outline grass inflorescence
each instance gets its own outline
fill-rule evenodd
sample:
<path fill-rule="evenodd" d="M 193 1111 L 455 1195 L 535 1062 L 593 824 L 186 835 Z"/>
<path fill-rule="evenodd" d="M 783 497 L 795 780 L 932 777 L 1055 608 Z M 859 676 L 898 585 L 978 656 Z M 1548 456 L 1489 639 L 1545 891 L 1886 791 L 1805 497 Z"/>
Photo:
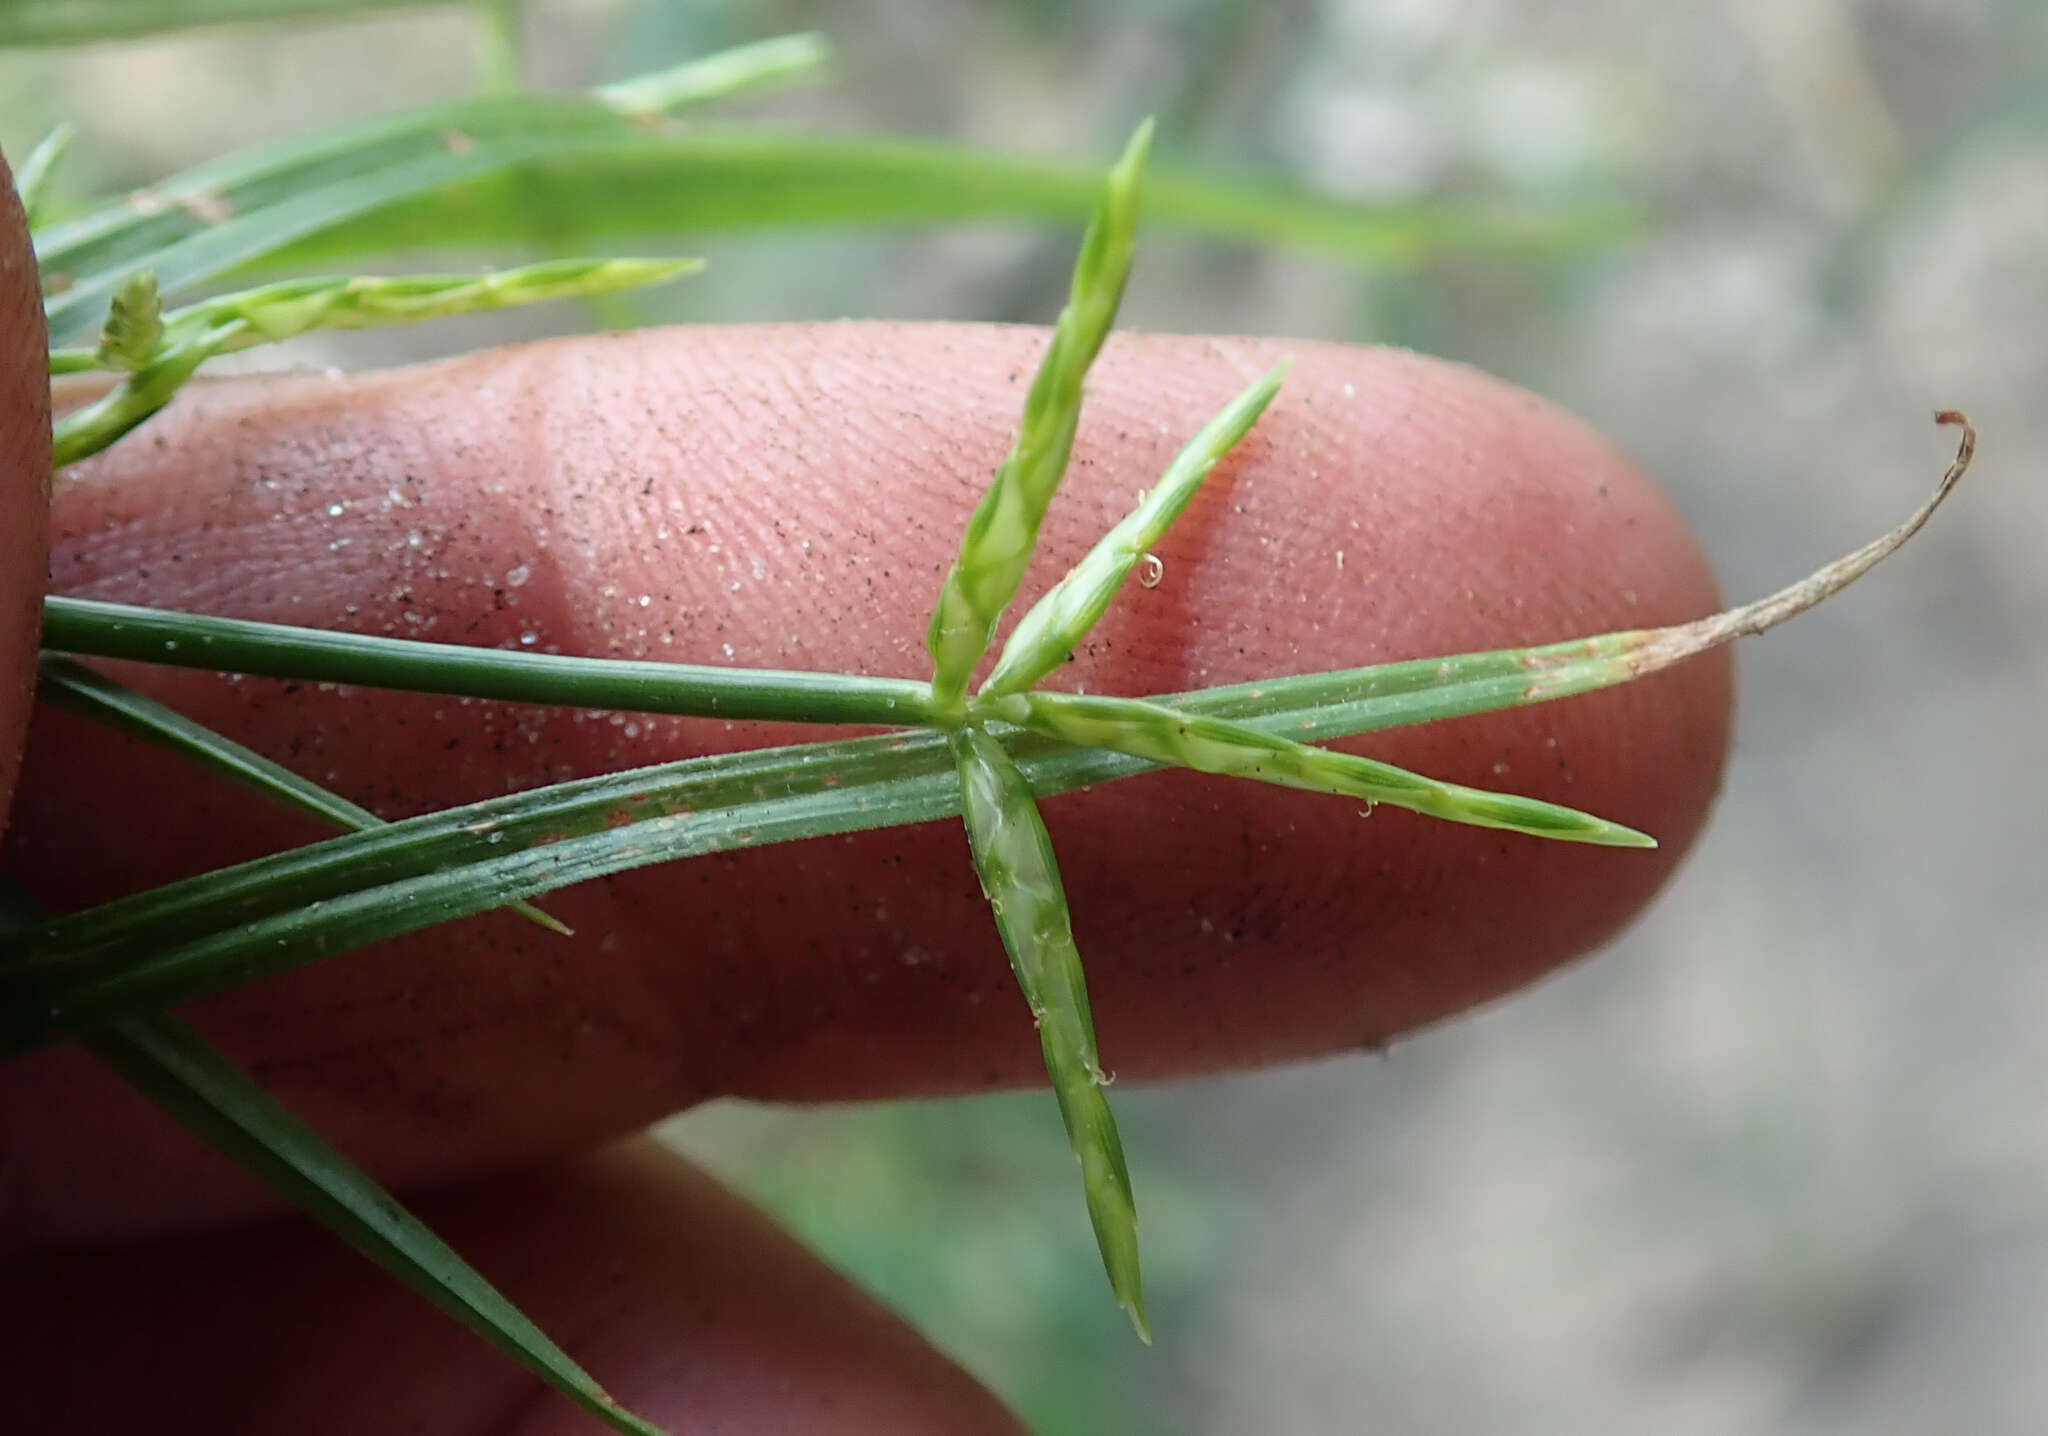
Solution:
<path fill-rule="evenodd" d="M 930 615 L 928 681 L 617 661 L 450 647 L 59 598 L 47 600 L 41 696 L 319 816 L 343 835 L 53 919 L 0 892 L 0 1052 L 77 1039 L 185 1124 L 617 1430 L 650 1433 L 470 1267 L 223 1056 L 166 1014 L 172 1004 L 425 926 L 508 905 L 559 931 L 529 900 L 569 884 L 647 863 L 957 814 L 1042 1051 L 1114 1298 L 1147 1338 L 1133 1186 L 1107 1095 L 1081 956 L 1039 798 L 1172 765 L 1407 808 L 1436 817 L 1565 841 L 1653 847 L 1652 837 L 1570 808 L 1444 782 L 1315 744 L 1334 737 L 1566 697 L 1630 679 L 1793 616 L 1862 574 L 1922 524 L 1967 466 L 1973 434 L 1929 503 L 1892 534 L 1765 601 L 1691 624 L 1171 695 L 1086 697 L 1035 688 L 1082 641 L 1213 469 L 1282 393 L 1284 364 L 1226 402 L 1121 521 L 1015 624 L 980 689 L 968 692 L 1020 584 L 1068 462 L 1091 365 L 1113 325 L 1133 258 L 1151 130 L 1146 124 L 1109 172 L 1010 450 L 969 518 Z M 53 444 L 59 468 L 103 448 L 155 412 L 208 357 L 321 329 L 396 323 L 654 283 L 690 271 L 688 260 L 563 260 L 480 276 L 338 277 L 274 282 L 165 309 L 162 294 L 416 199 L 535 160 L 613 151 L 674 107 L 811 69 L 817 43 L 800 36 L 569 99 L 502 96 L 436 108 L 227 161 L 150 197 L 39 232 L 58 373 L 102 370 L 119 377 L 105 396 L 61 420 Z M 909 736 L 846 739 L 704 758 L 562 784 L 390 824 L 78 662 L 106 657 L 531 703 L 921 729 Z M 63 141 L 56 135 L 23 171 L 41 182 Z"/>

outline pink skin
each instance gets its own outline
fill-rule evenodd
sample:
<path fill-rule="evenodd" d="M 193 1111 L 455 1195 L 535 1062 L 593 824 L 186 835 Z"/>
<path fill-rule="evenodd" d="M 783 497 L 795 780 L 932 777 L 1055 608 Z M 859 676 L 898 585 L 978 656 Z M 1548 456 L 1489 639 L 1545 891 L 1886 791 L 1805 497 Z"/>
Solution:
<path fill-rule="evenodd" d="M 457 642 L 601 654 L 922 676 L 922 622 L 962 520 L 1005 443 L 1043 335 L 1033 330 L 848 325 L 675 331 L 543 344 L 394 373 L 208 384 L 64 483 L 53 515 L 55 586 L 95 597 Z M 380 1176 L 399 1186 L 466 1180 L 586 1149 L 718 1093 L 814 1099 L 950 1092 L 1037 1081 L 1038 1050 L 952 822 L 729 854 L 584 885 L 545 902 L 579 934 L 565 941 L 500 914 L 347 956 L 198 1004 L 193 1020 Z M 1662 623 L 1709 612 L 1717 597 L 1696 545 L 1656 489 L 1577 420 L 1478 373 L 1401 353 L 1255 341 L 1122 336 L 1109 345 L 1027 597 L 1083 551 L 1207 414 L 1285 350 L 1298 362 L 1277 404 L 1163 543 L 1164 583 L 1127 592 L 1054 685 L 1138 694 Z M 1727 738 L 1730 669 L 1719 655 L 1595 698 L 1373 737 L 1350 746 L 1441 776 L 1571 803 L 1657 834 L 1656 854 L 1570 847 L 1190 774 L 1158 775 L 1046 803 L 1088 965 L 1106 1063 L 1127 1078 L 1157 1078 L 1278 1061 L 1384 1040 L 1522 984 L 1597 943 L 1638 911 L 1690 845 L 1714 793 Z M 601 717 L 135 668 L 121 675 L 389 817 L 629 764 L 819 736 L 816 729 Z M 168 1233 L 265 1211 L 268 1200 L 75 1051 L 57 1049 L 0 1071 L 1 1218 L 19 1246 Z M 317 835 L 309 824 L 123 739 L 38 711 L 4 861 L 43 900 L 64 909 Z M 510 1244 L 504 1212 L 618 1203 L 704 1209 L 762 1269 L 825 1283 L 787 1242 L 671 1161 L 640 1153 L 555 1176 L 475 1182 L 443 1209 L 485 1256 Z M 761 1296 L 723 1335 L 789 1376 L 726 1391 L 728 1413 L 862 1385 L 830 1356 L 901 1333 L 848 1293 L 835 1304 Z M 621 1297 L 616 1373 L 701 1420 L 706 1388 L 652 1336 L 685 1290 L 721 1301 L 717 1244 L 671 1243 Z M 129 1266 L 45 1255 L 24 1272 L 44 1342 L 147 1340 L 184 1307 L 108 1318 Z M 377 1309 L 380 1280 L 276 1232 L 170 1238 L 145 1249 L 167 1271 L 223 1271 L 289 1247 L 307 1286 Z M 999 1430 L 1002 1417 L 908 1336 L 884 1364 L 932 1401 L 831 1428 Z M 588 1310 L 574 1254 L 609 1238 L 550 1218 L 547 1241 L 527 1248 L 542 1309 Z M 263 1423 L 310 1420 L 332 1405 L 285 1380 Z M 40 354 L 25 345 L 6 378 L 18 407 L 40 400 Z M 502 1429 L 483 1398 L 437 1416 L 442 1430 Z M 491 1400 L 525 1388 L 516 1372 L 460 1361 Z M 35 456 L 0 450 L 17 490 L 36 491 Z"/>

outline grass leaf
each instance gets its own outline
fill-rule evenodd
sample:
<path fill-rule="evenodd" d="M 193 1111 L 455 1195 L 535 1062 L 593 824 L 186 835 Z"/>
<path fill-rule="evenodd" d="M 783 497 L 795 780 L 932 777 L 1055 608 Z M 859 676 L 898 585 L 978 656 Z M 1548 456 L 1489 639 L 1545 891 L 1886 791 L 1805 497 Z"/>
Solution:
<path fill-rule="evenodd" d="M 382 818 L 89 667 L 65 658 L 45 654 L 38 665 L 37 700 L 74 713 L 178 754 L 213 772 L 261 792 L 344 831 L 359 831 L 383 825 Z M 545 929 L 563 936 L 572 935 L 566 926 L 530 904 L 519 903 L 514 910 Z"/>
<path fill-rule="evenodd" d="M 355 13 L 419 5 L 422 0 L 12 0 L 0 7 L 0 46 L 43 46 L 66 45 L 125 38 L 211 24 L 332 17 L 345 18 Z"/>
<path fill-rule="evenodd" d="M 29 224 L 36 225 L 55 168 L 75 136 L 75 127 L 68 122 L 61 122 L 52 129 L 34 148 L 14 173 L 16 190 Z"/>
<path fill-rule="evenodd" d="M 276 263 L 303 267 L 353 264 L 393 250 L 474 249 L 535 241 L 537 212 L 549 215 L 548 241 L 589 247 L 738 229 L 837 226 L 935 226 L 982 222 L 1085 223 L 1100 200 L 1100 167 L 942 143 L 869 136 L 849 137 L 734 126 L 708 126 L 670 134 L 639 134 L 565 158 L 542 156 L 503 172 L 387 204 L 295 243 L 273 257 Z M 1149 169 L 1139 209 L 1144 221 L 1248 245 L 1296 249 L 1378 269 L 1407 270 L 1448 253 L 1529 256 L 1580 253 L 1628 238 L 1635 222 L 1612 205 L 1534 208 L 1431 200 L 1396 204 L 1346 201 L 1267 179 L 1162 169 Z"/>
<path fill-rule="evenodd" d="M 775 87 L 812 76 L 831 58 L 830 45 L 820 33 L 805 31 L 740 45 L 664 69 L 596 88 L 595 97 L 619 113 L 641 121 L 652 120 L 686 106 L 724 98 L 743 92 Z"/>
<path fill-rule="evenodd" d="M 135 1088 L 212 1146 L 229 1156 L 427 1300 L 483 1337 L 601 1422 L 631 1436 L 662 1436 L 661 1429 L 620 1407 L 597 1382 L 463 1258 L 239 1068 L 168 1013 L 134 1016 L 83 1035 L 84 1044 Z"/>
<path fill-rule="evenodd" d="M 545 157 L 586 156 L 642 132 L 647 118 L 597 94 L 580 96 L 490 96 L 436 105 L 242 152 L 200 167 L 35 235 L 51 344 L 72 344 L 93 330 L 117 286 L 140 269 L 153 269 L 163 290 L 170 294 L 236 267 L 262 260 L 290 243 L 396 202 Z M 647 93 L 660 92 L 680 104 L 725 93 L 735 79 L 713 56 L 646 79 Z M 676 74 L 698 77 L 694 85 L 677 82 Z"/>

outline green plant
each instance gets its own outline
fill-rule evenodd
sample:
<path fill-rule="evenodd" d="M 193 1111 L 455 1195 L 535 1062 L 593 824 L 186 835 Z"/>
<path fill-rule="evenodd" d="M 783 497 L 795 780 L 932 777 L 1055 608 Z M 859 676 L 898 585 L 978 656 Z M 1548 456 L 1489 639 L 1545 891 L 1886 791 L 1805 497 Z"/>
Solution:
<path fill-rule="evenodd" d="M 475 652 L 53 598 L 47 604 L 46 692 L 356 830 L 349 835 L 49 921 L 22 912 L 0 963 L 0 1028 L 15 1051 L 51 1040 L 82 1039 L 139 1088 L 428 1295 L 623 1430 L 645 1430 L 458 1259 L 311 1132 L 161 1009 L 192 996 L 404 931 L 537 896 L 583 878 L 741 842 L 766 843 L 962 812 L 985 889 L 1039 1031 L 1114 1293 L 1144 1331 L 1133 1199 L 1096 1052 L 1078 954 L 1036 797 L 1170 763 L 1413 808 L 1439 817 L 1592 843 L 1641 847 L 1646 836 L 1554 805 L 1454 787 L 1306 741 L 1567 696 L 1633 678 L 1791 616 L 1855 579 L 1918 528 L 1963 470 L 1971 440 L 1929 503 L 1894 534 L 1772 598 L 1693 624 L 1141 701 L 1048 693 L 1033 688 L 1085 634 L 1222 453 L 1254 425 L 1282 382 L 1276 371 L 1233 400 L 1191 442 L 1145 500 L 1018 623 L 978 692 L 966 690 L 1016 589 L 1067 460 L 1088 366 L 1112 323 L 1132 250 L 1145 131 L 1112 172 L 1010 455 L 970 520 L 932 616 L 930 683 Z M 630 142 L 618 121 L 752 72 L 728 58 L 572 104 L 502 101 L 462 111 L 464 146 L 419 119 L 242 162 L 163 188 L 164 208 L 90 217 L 48 234 L 53 338 L 77 339 L 83 316 L 106 306 L 98 344 L 52 350 L 52 373 L 101 368 L 123 375 L 106 397 L 66 419 L 55 439 L 60 464 L 85 457 L 149 417 L 209 355 L 318 327 L 396 321 L 670 277 L 682 267 L 663 261 L 568 262 L 475 279 L 285 281 L 162 312 L 157 284 L 189 284 L 384 210 L 533 157 Z M 387 825 L 61 656 L 131 657 L 242 672 L 656 712 L 921 726 L 915 739 L 857 739 L 688 762 L 564 785 Z M 501 136 L 508 137 L 489 165 L 467 165 Z"/>

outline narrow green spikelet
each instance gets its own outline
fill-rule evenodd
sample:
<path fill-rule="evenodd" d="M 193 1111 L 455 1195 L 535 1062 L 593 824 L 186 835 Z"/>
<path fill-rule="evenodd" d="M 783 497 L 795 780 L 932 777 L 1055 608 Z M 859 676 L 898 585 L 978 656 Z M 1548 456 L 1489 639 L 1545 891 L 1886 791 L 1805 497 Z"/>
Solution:
<path fill-rule="evenodd" d="M 487 312 L 562 299 L 597 296 L 662 283 L 702 269 L 701 259 L 614 258 L 598 260 L 556 260 L 480 275 L 440 275 L 334 278 L 286 281 L 203 302 L 171 317 L 172 331 L 208 329 L 241 320 L 249 331 L 230 341 L 221 352 L 294 337 L 314 329 L 360 329 Z"/>
<path fill-rule="evenodd" d="M 1138 128 L 1109 177 L 1103 198 L 1084 238 L 1073 276 L 1068 304 L 1063 309 L 1026 401 L 1017 438 L 966 525 L 958 558 L 945 578 L 925 640 L 934 660 L 933 696 L 940 712 L 959 712 L 970 674 L 987 648 L 1001 614 L 1015 594 L 1033 550 L 1047 506 L 1065 470 L 1079 416 L 1085 375 L 1113 324 L 1134 251 L 1138 182 L 1152 140 L 1149 120 Z"/>
<path fill-rule="evenodd" d="M 966 724 L 949 734 L 962 789 L 963 809 L 978 878 L 989 901 L 1015 973 L 1038 1027 L 1045 1062 L 1073 1150 L 1081 1163 L 1088 1209 L 1116 1301 L 1127 1310 L 1142 1340 L 1150 1340 L 1141 1289 L 1134 1200 L 1117 1127 L 1102 1090 L 1108 1079 L 1100 1066 L 1082 966 L 1051 844 L 1027 781 L 1000 744 L 978 725 Z"/>
<path fill-rule="evenodd" d="M 52 174 L 75 135 L 75 127 L 68 121 L 58 124 L 38 143 L 15 173 L 16 190 L 31 229 L 39 223 Z"/>
<path fill-rule="evenodd" d="M 1284 360 L 1218 412 L 1187 444 L 1140 503 L 1027 612 L 1012 631 L 995 668 L 979 692 L 985 697 L 1023 691 L 1062 663 L 1107 608 L 1131 570 L 1176 519 L 1220 458 L 1240 441 L 1275 397 L 1290 365 Z"/>
<path fill-rule="evenodd" d="M 663 282 L 702 268 L 699 260 L 610 259 L 553 261 L 489 274 L 386 277 L 328 277 L 286 281 L 220 296 L 164 314 L 154 311 L 155 282 L 146 272 L 129 279 L 115 296 L 105 335 L 97 349 L 51 351 L 52 374 L 103 368 L 132 370 L 130 377 L 96 402 L 62 418 L 54 427 L 54 465 L 61 468 L 99 451 L 159 410 L 206 359 L 322 329 L 360 329 L 484 312 L 559 299 L 597 295 Z"/>
<path fill-rule="evenodd" d="M 156 355 L 164 340 L 161 299 L 154 271 L 142 270 L 129 277 L 114 293 L 95 354 L 100 367 L 134 372 L 142 370 Z"/>
<path fill-rule="evenodd" d="M 1655 839 L 1632 829 L 1556 804 L 1434 780 L 1379 761 L 1305 745 L 1227 720 L 1202 716 L 1138 700 L 1032 691 L 995 700 L 981 709 L 989 715 L 1077 745 L 1101 748 L 1202 771 L 1389 804 L 1458 823 L 1510 830 L 1534 836 L 1605 846 L 1656 847 Z"/>

